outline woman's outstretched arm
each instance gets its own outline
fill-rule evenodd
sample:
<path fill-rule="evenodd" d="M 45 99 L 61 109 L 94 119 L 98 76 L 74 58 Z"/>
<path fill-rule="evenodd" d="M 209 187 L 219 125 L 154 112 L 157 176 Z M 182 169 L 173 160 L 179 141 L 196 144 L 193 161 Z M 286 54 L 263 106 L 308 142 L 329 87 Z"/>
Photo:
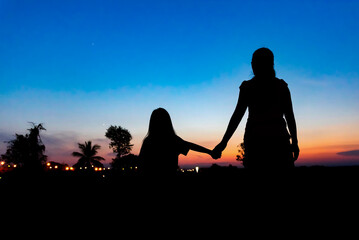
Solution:
<path fill-rule="evenodd" d="M 220 158 L 221 156 L 222 151 L 226 148 L 228 142 L 234 133 L 242 119 L 245 113 L 247 106 L 247 105 L 244 100 L 243 96 L 244 95 L 240 92 L 237 104 L 233 114 L 230 120 L 226 131 L 223 137 L 221 142 L 213 149 L 213 153 L 212 157 L 216 159 Z"/>

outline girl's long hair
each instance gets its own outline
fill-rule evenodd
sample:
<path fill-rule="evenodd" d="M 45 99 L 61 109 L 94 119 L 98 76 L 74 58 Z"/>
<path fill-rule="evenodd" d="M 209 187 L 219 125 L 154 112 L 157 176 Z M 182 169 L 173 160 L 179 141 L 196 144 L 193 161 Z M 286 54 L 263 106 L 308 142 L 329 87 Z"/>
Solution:
<path fill-rule="evenodd" d="M 176 137 L 176 134 L 172 124 L 171 118 L 169 114 L 165 109 L 161 108 L 156 108 L 152 113 L 150 119 L 148 132 L 145 139 L 150 139 L 163 140 L 165 141 L 170 138 Z"/>
<path fill-rule="evenodd" d="M 276 74 L 274 68 L 274 55 L 273 53 L 270 49 L 266 48 L 259 48 L 253 53 L 252 60 L 252 64 L 253 74 L 258 78 L 275 78 Z"/>

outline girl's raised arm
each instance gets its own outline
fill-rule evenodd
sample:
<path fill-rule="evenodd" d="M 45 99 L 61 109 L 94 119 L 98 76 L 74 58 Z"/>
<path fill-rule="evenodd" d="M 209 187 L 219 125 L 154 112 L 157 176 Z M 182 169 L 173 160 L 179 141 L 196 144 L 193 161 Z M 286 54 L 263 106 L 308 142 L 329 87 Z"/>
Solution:
<path fill-rule="evenodd" d="M 189 142 L 187 142 L 189 149 L 193 150 L 194 151 L 205 153 L 209 154 L 210 155 L 212 154 L 212 150 L 210 150 L 206 148 L 196 144 Z"/>

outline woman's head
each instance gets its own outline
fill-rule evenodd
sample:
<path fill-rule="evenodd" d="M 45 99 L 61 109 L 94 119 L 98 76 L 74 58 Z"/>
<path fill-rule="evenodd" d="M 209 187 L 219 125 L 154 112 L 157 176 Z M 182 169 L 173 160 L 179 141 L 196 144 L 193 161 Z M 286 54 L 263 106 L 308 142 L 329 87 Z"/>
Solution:
<path fill-rule="evenodd" d="M 253 53 L 252 60 L 252 66 L 253 72 L 256 77 L 275 77 L 274 62 L 274 57 L 273 53 L 270 49 L 266 48 L 259 48 Z"/>
<path fill-rule="evenodd" d="M 150 119 L 149 128 L 147 136 L 150 137 L 168 137 L 175 136 L 176 134 L 173 127 L 171 119 L 169 114 L 165 109 L 161 108 L 156 108 L 152 113 Z"/>

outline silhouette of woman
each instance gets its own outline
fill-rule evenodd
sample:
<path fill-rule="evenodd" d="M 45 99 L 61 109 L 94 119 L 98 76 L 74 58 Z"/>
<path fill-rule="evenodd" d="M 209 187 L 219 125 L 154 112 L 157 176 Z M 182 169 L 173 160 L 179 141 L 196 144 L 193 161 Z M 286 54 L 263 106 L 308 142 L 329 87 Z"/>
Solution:
<path fill-rule="evenodd" d="M 213 150 L 213 155 L 215 159 L 220 157 L 222 152 L 238 126 L 248 106 L 249 113 L 244 136 L 244 144 L 245 156 L 243 160 L 243 165 L 247 168 L 292 168 L 299 155 L 299 150 L 297 136 L 296 124 L 292 106 L 291 96 L 286 81 L 276 78 L 274 67 L 274 56 L 271 50 L 267 48 L 260 48 L 253 53 L 252 60 L 252 67 L 254 76 L 251 80 L 243 81 L 240 87 L 240 92 L 237 105 L 222 140 Z M 288 125 L 289 134 L 287 130 Z M 290 137 L 292 141 L 290 144 Z"/>
<path fill-rule="evenodd" d="M 169 113 L 164 108 L 158 108 L 153 111 L 149 123 L 149 129 L 147 135 L 143 141 L 139 156 L 143 166 L 144 175 L 150 176 L 161 175 L 175 175 L 178 168 L 178 158 L 179 154 L 187 155 L 189 149 L 199 152 L 210 154 L 213 152 L 208 149 L 190 142 L 185 141 L 176 135 L 172 123 Z"/>

